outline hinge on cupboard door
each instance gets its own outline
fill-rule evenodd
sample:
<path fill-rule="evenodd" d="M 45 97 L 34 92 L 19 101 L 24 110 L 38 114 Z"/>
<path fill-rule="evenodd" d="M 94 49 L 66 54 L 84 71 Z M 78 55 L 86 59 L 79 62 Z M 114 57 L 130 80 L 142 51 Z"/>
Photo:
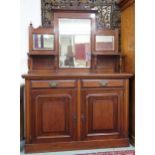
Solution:
<path fill-rule="evenodd" d="M 73 121 L 75 125 L 77 122 L 77 117 L 75 112 L 73 115 Z"/>
<path fill-rule="evenodd" d="M 81 119 L 82 123 L 85 123 L 86 122 L 86 118 L 84 113 L 81 114 Z"/>

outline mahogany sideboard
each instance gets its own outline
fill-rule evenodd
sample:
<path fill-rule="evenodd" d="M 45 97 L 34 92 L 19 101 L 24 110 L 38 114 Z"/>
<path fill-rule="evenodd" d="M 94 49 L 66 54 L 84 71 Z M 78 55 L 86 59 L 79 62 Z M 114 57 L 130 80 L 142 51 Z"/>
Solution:
<path fill-rule="evenodd" d="M 99 30 L 95 29 L 95 13 L 91 12 L 63 11 L 63 12 L 59 10 L 54 12 L 54 27 L 45 28 L 45 27 L 34 28 L 30 24 L 29 31 L 29 42 L 28 65 L 29 70 L 28 73 L 23 75 L 25 79 L 26 119 L 26 140 L 25 151 L 26 153 L 69 150 L 82 149 L 91 149 L 113 147 L 122 147 L 129 146 L 129 137 L 128 133 L 129 127 L 128 123 L 129 115 L 129 80 L 132 76 L 132 74 L 123 72 L 123 56 L 119 50 L 118 45 L 118 30 Z M 82 25 L 80 28 L 80 21 Z"/>
<path fill-rule="evenodd" d="M 63 74 L 41 75 L 32 74 L 23 76 L 26 80 L 26 145 L 25 150 L 27 153 L 32 152 L 57 151 L 79 149 L 90 149 L 110 147 L 123 147 L 129 145 L 128 128 L 128 108 L 129 104 L 128 100 L 129 92 L 129 78 L 133 75 L 124 73 L 122 74 L 81 74 L 79 75 L 74 73 L 73 75 Z"/>

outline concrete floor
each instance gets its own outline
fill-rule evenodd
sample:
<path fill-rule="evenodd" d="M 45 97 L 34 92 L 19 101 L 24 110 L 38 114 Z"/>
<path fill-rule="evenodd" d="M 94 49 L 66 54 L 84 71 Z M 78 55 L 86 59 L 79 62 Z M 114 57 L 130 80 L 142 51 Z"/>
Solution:
<path fill-rule="evenodd" d="M 101 149 L 86 150 L 79 150 L 71 151 L 57 152 L 40 153 L 26 154 L 27 155 L 73 155 L 86 153 L 90 153 L 105 152 L 113 151 L 128 150 L 133 150 L 135 149 L 134 146 L 130 145 L 129 147 L 119 148 L 115 148 Z M 20 155 L 25 155 L 24 150 L 23 152 L 24 141 L 21 145 L 21 150 Z"/>

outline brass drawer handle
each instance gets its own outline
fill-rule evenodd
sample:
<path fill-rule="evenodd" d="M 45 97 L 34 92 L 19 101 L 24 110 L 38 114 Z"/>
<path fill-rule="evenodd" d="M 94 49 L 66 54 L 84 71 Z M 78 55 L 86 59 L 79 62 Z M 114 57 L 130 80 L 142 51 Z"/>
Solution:
<path fill-rule="evenodd" d="M 52 87 L 57 87 L 58 83 L 56 82 L 49 82 L 49 86 Z"/>
<path fill-rule="evenodd" d="M 103 80 L 98 83 L 102 86 L 107 86 L 108 82 L 107 80 Z"/>

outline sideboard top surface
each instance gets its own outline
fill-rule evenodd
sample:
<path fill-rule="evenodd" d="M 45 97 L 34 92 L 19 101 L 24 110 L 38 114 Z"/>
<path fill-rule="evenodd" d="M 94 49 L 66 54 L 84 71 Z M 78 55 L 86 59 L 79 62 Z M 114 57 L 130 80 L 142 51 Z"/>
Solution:
<path fill-rule="evenodd" d="M 64 78 L 75 78 L 79 79 L 84 78 L 91 78 L 89 79 L 94 78 L 92 79 L 97 78 L 112 78 L 113 80 L 113 78 L 117 79 L 115 78 L 119 79 L 123 78 L 124 79 L 130 78 L 134 75 L 131 73 L 113 73 L 109 74 L 111 73 L 106 74 L 94 73 L 78 73 L 80 72 L 76 73 L 62 73 L 56 72 L 58 73 L 48 74 L 33 74 L 35 73 L 31 74 L 30 73 L 28 74 L 23 74 L 22 77 L 26 79 L 48 79 L 61 78 L 59 79 Z"/>

